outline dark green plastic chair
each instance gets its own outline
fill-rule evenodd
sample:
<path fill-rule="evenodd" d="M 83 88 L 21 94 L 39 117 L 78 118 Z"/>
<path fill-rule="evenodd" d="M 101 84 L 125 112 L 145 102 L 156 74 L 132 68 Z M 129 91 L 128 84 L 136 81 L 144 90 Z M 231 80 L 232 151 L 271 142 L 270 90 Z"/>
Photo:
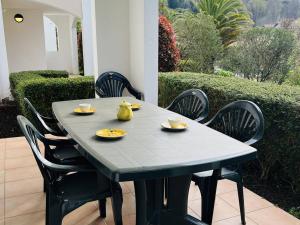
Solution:
<path fill-rule="evenodd" d="M 193 89 L 185 91 L 175 98 L 175 99 L 166 109 L 177 113 L 196 121 L 199 122 L 203 121 L 208 116 L 209 108 L 209 102 L 207 97 L 205 93 L 199 89 Z"/>
<path fill-rule="evenodd" d="M 259 107 L 255 103 L 248 101 L 241 100 L 229 104 L 219 111 L 206 125 L 231 137 L 243 142 L 248 145 L 252 145 L 259 141 L 263 137 L 264 129 L 264 118 L 262 113 Z M 218 179 L 228 179 L 237 183 L 238 194 L 240 207 L 241 220 L 243 225 L 246 224 L 245 217 L 244 197 L 243 190 L 243 182 L 242 173 L 240 165 L 229 168 L 222 168 L 221 173 Z M 204 184 L 205 179 L 209 179 L 212 175 L 214 171 L 207 171 L 194 174 L 192 179 L 198 186 L 202 195 L 202 198 L 205 198 L 205 189 Z M 211 200 L 207 199 L 201 203 L 208 202 Z M 208 206 L 202 205 L 203 208 Z M 211 205 L 213 210 L 214 205 Z"/>
<path fill-rule="evenodd" d="M 126 88 L 131 95 L 140 100 L 142 99 L 142 93 L 135 89 L 130 83 L 127 78 L 122 75 L 119 73 L 111 71 L 103 73 L 99 76 L 96 82 L 96 87 L 95 87 L 97 95 L 102 98 L 109 97 L 122 97 L 125 89 Z"/>
<path fill-rule="evenodd" d="M 100 217 L 106 217 L 106 198 L 113 196 L 111 190 L 112 190 L 110 181 L 102 175 L 96 173 L 93 167 L 86 165 L 62 165 L 51 162 L 43 157 L 38 146 L 38 140 L 42 142 L 45 146 L 52 145 L 53 143 L 47 139 L 23 116 L 18 116 L 17 119 L 22 131 L 26 138 L 31 148 L 36 161 L 47 186 L 46 197 L 46 225 L 61 225 L 64 216 L 88 202 L 99 200 Z M 119 199 L 117 204 L 112 204 L 113 206 L 114 215 L 117 216 L 118 225 L 122 225 L 121 211 L 123 199 Z"/>

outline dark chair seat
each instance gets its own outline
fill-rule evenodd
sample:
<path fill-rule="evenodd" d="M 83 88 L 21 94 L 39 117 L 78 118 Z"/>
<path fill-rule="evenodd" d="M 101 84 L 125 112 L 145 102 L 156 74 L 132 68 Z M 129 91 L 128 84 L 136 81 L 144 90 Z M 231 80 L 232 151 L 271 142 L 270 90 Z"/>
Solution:
<path fill-rule="evenodd" d="M 82 200 L 89 201 L 90 199 L 94 199 L 94 195 L 99 197 L 99 199 L 104 199 L 108 197 L 110 192 L 109 184 L 107 184 L 107 190 L 103 191 L 102 189 L 100 192 L 99 186 L 97 182 L 97 173 L 95 172 L 86 172 L 84 173 L 75 173 L 69 174 L 63 177 L 63 179 L 59 179 L 56 183 L 56 193 L 57 193 L 65 199 L 67 199 L 70 201 L 77 201 Z"/>
<path fill-rule="evenodd" d="M 53 161 L 56 163 L 67 165 L 82 164 L 86 164 L 88 163 L 84 157 L 82 157 L 82 156 L 73 145 L 65 145 L 61 146 L 58 146 L 50 150 L 53 158 Z"/>

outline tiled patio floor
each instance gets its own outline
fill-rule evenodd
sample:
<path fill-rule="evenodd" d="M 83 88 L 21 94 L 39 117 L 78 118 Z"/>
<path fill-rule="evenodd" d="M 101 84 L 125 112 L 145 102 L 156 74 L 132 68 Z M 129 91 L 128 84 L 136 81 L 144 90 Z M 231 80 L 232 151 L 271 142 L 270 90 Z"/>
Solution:
<path fill-rule="evenodd" d="M 44 225 L 45 209 L 45 196 L 42 190 L 42 178 L 39 172 L 29 147 L 24 138 L 14 138 L 12 139 L 0 139 L 0 225 Z M 247 215 L 247 225 L 300 225 L 300 221 L 249 190 L 245 189 L 245 200 Z M 240 225 L 239 209 L 236 189 L 234 183 L 227 181 L 220 181 L 218 187 L 214 219 L 214 225 Z M 94 202 L 85 205 L 65 217 L 63 224 L 68 225 L 113 225 L 113 222 L 110 202 L 108 202 L 108 215 L 107 219 L 103 220 L 99 218 L 98 205 Z M 124 221 L 124 225 L 135 225 L 135 202 L 132 182 L 122 184 L 124 193 L 123 215 Z M 200 206 L 201 200 L 199 192 L 195 185 L 191 185 L 189 200 L 189 212 L 196 217 L 200 217 Z"/>

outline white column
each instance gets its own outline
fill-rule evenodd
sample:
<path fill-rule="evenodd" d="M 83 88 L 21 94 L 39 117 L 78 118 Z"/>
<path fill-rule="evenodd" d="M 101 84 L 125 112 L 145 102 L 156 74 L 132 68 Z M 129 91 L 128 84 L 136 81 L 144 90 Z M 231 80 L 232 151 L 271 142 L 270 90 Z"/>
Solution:
<path fill-rule="evenodd" d="M 72 66 L 72 70 L 73 74 L 79 74 L 78 49 L 78 45 L 77 28 L 77 20 L 75 17 L 71 16 L 70 15 L 71 33 L 71 38 L 70 36 L 71 42 L 71 48 Z"/>
<path fill-rule="evenodd" d="M 130 0 L 130 48 L 130 78 L 135 86 L 144 93 L 145 101 L 155 104 L 158 104 L 158 32 L 159 10 L 159 4 L 158 0 Z"/>
<path fill-rule="evenodd" d="M 6 44 L 5 40 L 4 29 L 3 18 L 2 9 L 2 5 L 1 0 L 0 1 L 0 100 L 10 96 L 9 79 L 9 72 L 7 56 Z"/>
<path fill-rule="evenodd" d="M 82 20 L 83 42 L 83 47 L 84 65 L 85 75 L 89 75 L 97 77 L 98 71 L 98 64 L 97 49 L 96 28 L 95 2 L 95 0 L 82 0 Z"/>

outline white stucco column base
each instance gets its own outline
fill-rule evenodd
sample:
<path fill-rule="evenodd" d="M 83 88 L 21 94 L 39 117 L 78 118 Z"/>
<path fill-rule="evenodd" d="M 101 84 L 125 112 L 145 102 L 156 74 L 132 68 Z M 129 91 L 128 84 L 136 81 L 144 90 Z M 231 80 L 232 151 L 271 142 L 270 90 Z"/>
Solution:
<path fill-rule="evenodd" d="M 5 40 L 4 29 L 3 19 L 2 6 L 1 0 L 0 1 L 0 100 L 10 96 L 9 76 L 9 70 L 7 56 L 6 44 Z"/>

